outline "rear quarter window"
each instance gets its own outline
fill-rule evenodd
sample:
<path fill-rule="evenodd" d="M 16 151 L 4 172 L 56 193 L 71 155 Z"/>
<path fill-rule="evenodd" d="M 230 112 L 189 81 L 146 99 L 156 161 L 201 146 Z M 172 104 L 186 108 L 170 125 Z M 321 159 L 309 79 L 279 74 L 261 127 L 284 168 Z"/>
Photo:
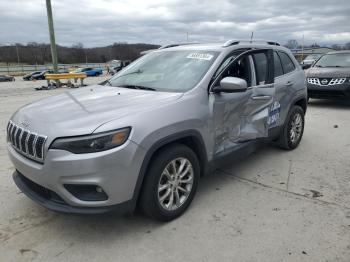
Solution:
<path fill-rule="evenodd" d="M 284 73 L 285 74 L 289 73 L 295 70 L 295 66 L 293 62 L 289 56 L 284 52 L 278 52 L 278 53 L 280 57 Z"/>
<path fill-rule="evenodd" d="M 277 77 L 283 75 L 283 71 L 281 62 L 280 58 L 275 50 L 274 55 L 274 77 Z"/>

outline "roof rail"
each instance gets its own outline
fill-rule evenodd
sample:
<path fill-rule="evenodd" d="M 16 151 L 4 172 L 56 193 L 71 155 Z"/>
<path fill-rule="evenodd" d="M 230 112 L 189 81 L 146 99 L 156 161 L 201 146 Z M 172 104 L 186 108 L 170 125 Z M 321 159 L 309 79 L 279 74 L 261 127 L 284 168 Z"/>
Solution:
<path fill-rule="evenodd" d="M 258 44 L 264 44 L 280 46 L 280 44 L 278 42 L 266 40 L 256 39 L 251 39 L 253 40 L 247 39 L 231 39 L 227 41 L 223 44 L 223 47 L 229 47 L 227 46 L 237 45 L 241 43 L 248 43 L 253 44 L 251 43 Z"/>
<path fill-rule="evenodd" d="M 159 49 L 164 49 L 174 47 L 188 45 L 194 44 L 198 44 L 198 42 L 186 42 L 184 43 L 177 43 L 165 45 L 158 48 Z"/>
<path fill-rule="evenodd" d="M 158 50 L 174 47 L 181 46 L 185 45 L 198 44 L 198 42 L 187 42 L 185 43 L 178 43 L 165 45 L 160 47 L 156 49 L 151 49 L 143 51 L 140 52 L 141 55 L 144 55 L 156 50 Z"/>

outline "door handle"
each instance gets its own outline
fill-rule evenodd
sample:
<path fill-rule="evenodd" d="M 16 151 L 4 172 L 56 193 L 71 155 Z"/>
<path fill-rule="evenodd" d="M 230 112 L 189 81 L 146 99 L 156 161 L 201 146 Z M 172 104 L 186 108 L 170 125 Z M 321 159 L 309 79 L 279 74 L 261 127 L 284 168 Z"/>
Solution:
<path fill-rule="evenodd" d="M 288 86 L 292 86 L 293 84 L 293 82 L 289 81 L 284 85 Z"/>
<path fill-rule="evenodd" d="M 256 100 L 267 100 L 271 99 L 271 96 L 261 95 L 259 96 L 252 96 L 251 99 Z"/>

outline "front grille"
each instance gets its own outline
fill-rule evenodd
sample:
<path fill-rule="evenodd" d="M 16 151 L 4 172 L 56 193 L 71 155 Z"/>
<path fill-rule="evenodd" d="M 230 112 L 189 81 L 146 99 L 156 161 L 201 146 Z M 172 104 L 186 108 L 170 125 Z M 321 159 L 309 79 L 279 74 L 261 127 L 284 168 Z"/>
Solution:
<path fill-rule="evenodd" d="M 43 162 L 44 158 L 44 147 L 47 136 L 39 135 L 35 133 L 20 127 L 15 124 L 10 120 L 7 127 L 7 139 L 16 150 L 20 153 L 25 156 L 34 160 L 41 162 Z"/>
<path fill-rule="evenodd" d="M 310 84 L 318 85 L 322 86 L 333 85 L 337 85 L 345 83 L 346 79 L 346 78 L 312 78 L 308 78 L 307 81 Z"/>

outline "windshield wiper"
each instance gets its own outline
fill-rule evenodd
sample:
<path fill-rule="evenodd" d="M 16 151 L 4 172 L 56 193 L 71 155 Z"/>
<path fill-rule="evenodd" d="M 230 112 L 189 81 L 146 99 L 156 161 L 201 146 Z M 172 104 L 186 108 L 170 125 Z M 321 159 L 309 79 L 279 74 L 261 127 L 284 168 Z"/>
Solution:
<path fill-rule="evenodd" d="M 148 87 L 137 85 L 119 85 L 121 86 L 116 86 L 119 87 L 123 88 L 136 89 L 143 90 L 156 91 L 156 89 L 154 88 Z"/>
<path fill-rule="evenodd" d="M 118 78 L 133 74 L 139 74 L 143 73 L 143 70 L 139 69 L 135 71 L 134 71 L 121 75 L 116 78 Z"/>
<path fill-rule="evenodd" d="M 98 84 L 100 85 L 107 85 L 112 86 L 112 85 L 109 79 L 108 79 L 102 82 Z"/>

